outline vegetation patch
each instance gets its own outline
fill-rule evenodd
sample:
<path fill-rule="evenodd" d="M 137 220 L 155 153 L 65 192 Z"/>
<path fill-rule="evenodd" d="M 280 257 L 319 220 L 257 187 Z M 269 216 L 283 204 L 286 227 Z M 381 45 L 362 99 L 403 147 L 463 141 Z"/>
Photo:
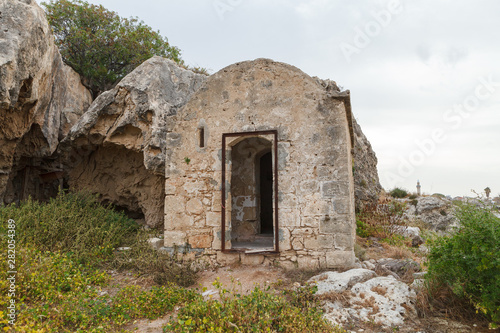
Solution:
<path fill-rule="evenodd" d="M 487 316 L 496 328 L 500 323 L 500 219 L 496 217 L 490 209 L 472 204 L 463 204 L 457 207 L 455 214 L 460 223 L 460 228 L 449 237 L 440 237 L 433 241 L 428 259 L 429 271 L 427 277 L 429 281 L 431 295 L 436 293 L 443 287 L 449 288 L 455 295 L 471 302 L 477 310 Z"/>
<path fill-rule="evenodd" d="M 400 188 L 397 187 L 393 189 L 388 193 L 394 198 L 404 198 L 408 196 L 408 194 L 407 190 Z"/>
<path fill-rule="evenodd" d="M 6 278 L 8 258 L 7 251 L 1 251 L 0 296 L 0 330 L 22 332 L 122 332 L 126 326 L 139 319 L 156 319 L 168 315 L 172 315 L 167 331 L 182 332 L 221 332 L 232 331 L 250 332 L 271 330 L 283 332 L 342 332 L 324 320 L 319 306 L 313 297 L 315 290 L 310 287 L 279 291 L 270 287 L 264 288 L 257 287 L 250 295 L 243 295 L 223 289 L 219 283 L 214 284 L 219 290 L 220 300 L 206 299 L 195 290 L 182 287 L 193 284 L 197 276 L 189 262 L 176 261 L 174 256 L 153 250 L 146 241 L 149 235 L 124 215 L 98 203 L 96 197 L 87 193 L 72 193 L 60 192 L 58 196 L 47 203 L 36 202 L 30 199 L 18 205 L 0 207 L 0 231 L 2 248 L 6 249 L 8 244 L 8 219 L 16 221 L 16 303 L 17 315 L 14 327 L 8 323 L 5 310 L 10 300 L 8 296 L 9 284 Z M 115 269 L 151 277 L 158 284 L 149 288 L 132 285 L 110 288 L 111 277 L 108 269 Z M 117 247 L 126 245 L 132 249 L 126 251 L 115 251 Z"/>
<path fill-rule="evenodd" d="M 219 291 L 220 300 L 209 299 L 209 300 L 198 299 L 181 308 L 176 319 L 172 319 L 164 328 L 164 332 L 322 332 L 346 332 L 341 329 L 333 326 L 324 319 L 318 303 L 313 296 L 316 291 L 316 287 L 306 287 L 293 290 L 278 292 L 269 286 L 262 288 L 258 286 L 248 295 L 242 295 L 233 291 L 229 291 L 223 288 L 217 280 L 213 284 Z"/>

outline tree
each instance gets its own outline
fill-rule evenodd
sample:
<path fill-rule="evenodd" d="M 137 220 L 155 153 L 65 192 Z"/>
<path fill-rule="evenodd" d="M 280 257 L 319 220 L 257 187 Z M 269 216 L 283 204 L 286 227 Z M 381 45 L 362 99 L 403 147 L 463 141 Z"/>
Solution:
<path fill-rule="evenodd" d="M 48 20 L 52 27 L 63 61 L 81 75 L 83 84 L 92 91 L 94 98 L 102 92 L 111 88 L 121 79 L 144 61 L 155 55 L 162 56 L 173 60 L 181 65 L 184 64 L 178 48 L 169 44 L 168 40 L 136 18 L 122 18 L 114 12 L 108 10 L 101 5 L 93 5 L 81 0 L 59 0 L 49 3 L 41 3 L 45 6 Z"/>

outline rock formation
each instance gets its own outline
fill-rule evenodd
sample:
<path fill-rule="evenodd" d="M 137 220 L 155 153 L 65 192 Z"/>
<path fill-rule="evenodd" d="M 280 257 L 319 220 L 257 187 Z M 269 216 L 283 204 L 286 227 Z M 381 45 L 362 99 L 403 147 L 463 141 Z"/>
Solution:
<path fill-rule="evenodd" d="M 26 198 L 28 193 L 33 195 L 39 192 L 42 197 L 45 192 L 57 191 L 57 186 L 51 186 L 54 180 L 58 183 L 59 164 L 49 157 L 54 153 L 60 141 L 68 132 L 71 126 L 91 103 L 91 94 L 81 85 L 79 75 L 63 63 L 43 10 L 33 0 L 0 0 L 0 203 L 7 203 Z"/>
<path fill-rule="evenodd" d="M 199 89 L 207 77 L 181 68 L 172 61 L 161 57 L 153 57 L 145 62 L 124 78 L 115 88 L 100 95 L 72 129 L 61 145 L 65 167 L 68 171 L 70 189 L 88 189 L 101 195 L 103 200 L 137 215 L 137 219 L 143 214 L 147 224 L 151 226 L 160 226 L 163 222 L 165 161 L 167 140 L 175 140 L 170 131 L 173 124 L 171 116 L 175 115 L 177 110 L 188 101 L 192 93 Z"/>
<path fill-rule="evenodd" d="M 355 193 L 355 203 L 357 211 L 367 204 L 376 204 L 378 200 L 382 188 L 380 184 L 377 169 L 377 158 L 370 143 L 362 131 L 358 123 L 353 118 L 353 127 L 355 140 L 354 144 L 353 159 L 353 165 Z"/>
<path fill-rule="evenodd" d="M 358 268 L 341 273 L 337 272 L 326 272 L 311 278 L 309 282 L 318 287 L 317 295 L 325 300 L 323 306 L 325 313 L 325 318 L 336 324 L 346 324 L 350 322 L 371 322 L 384 327 L 401 326 L 407 318 L 415 319 L 417 314 L 415 306 L 416 300 L 416 293 L 409 286 L 392 275 L 384 276 L 378 276 L 373 270 Z"/>
<path fill-rule="evenodd" d="M 429 196 L 427 197 L 420 197 L 412 202 L 414 203 L 409 202 L 405 215 L 411 222 L 420 221 L 425 223 L 430 229 L 441 232 L 449 232 L 458 226 L 458 222 L 453 213 L 453 206 L 450 200 L 442 197 L 434 196 Z"/>

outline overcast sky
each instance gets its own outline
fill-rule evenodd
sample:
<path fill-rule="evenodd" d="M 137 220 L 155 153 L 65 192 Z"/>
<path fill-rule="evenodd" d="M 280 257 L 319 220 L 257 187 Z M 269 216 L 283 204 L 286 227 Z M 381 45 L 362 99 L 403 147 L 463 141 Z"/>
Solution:
<path fill-rule="evenodd" d="M 368 1 L 308 0 L 89 0 L 95 4 L 100 4 L 124 17 L 137 17 L 169 39 L 170 43 L 181 49 L 183 58 L 189 65 L 205 67 L 213 73 L 235 62 L 264 57 L 294 65 L 310 75 L 331 79 L 350 91 L 354 114 L 377 154 L 381 185 L 388 190 L 398 185 L 414 192 L 418 178 L 425 194 L 440 193 L 455 196 L 473 196 L 471 189 L 481 193 L 488 185 L 495 196 L 500 194 L 500 37 L 500 1 L 496 0 L 422 0 L 418 1 L 372 0 Z"/>

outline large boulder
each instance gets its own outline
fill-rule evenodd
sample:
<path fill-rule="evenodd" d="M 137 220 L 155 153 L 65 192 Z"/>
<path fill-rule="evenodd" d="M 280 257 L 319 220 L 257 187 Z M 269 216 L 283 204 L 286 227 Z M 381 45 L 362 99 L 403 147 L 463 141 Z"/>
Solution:
<path fill-rule="evenodd" d="M 408 285 L 392 276 L 376 276 L 375 272 L 365 269 L 353 269 L 342 273 L 327 272 L 311 278 L 309 282 L 318 286 L 317 294 L 324 302 L 325 317 L 333 323 L 342 325 L 351 322 L 371 322 L 385 327 L 400 326 L 404 323 L 406 318 L 416 319 L 416 293 Z"/>
<path fill-rule="evenodd" d="M 33 0 L 0 0 L 0 203 L 18 200 L 43 188 L 40 177 L 58 171 L 57 163 L 47 158 L 55 152 L 61 138 L 67 134 L 70 128 L 91 103 L 92 99 L 89 91 L 81 84 L 79 75 L 63 63 L 44 12 Z"/>
<path fill-rule="evenodd" d="M 165 158 L 167 153 L 166 142 L 176 141 L 176 136 L 170 133 L 173 125 L 172 117 L 189 99 L 192 94 L 201 87 L 207 77 L 179 67 L 175 62 L 161 57 L 153 57 L 142 64 L 129 74 L 113 89 L 103 93 L 98 97 L 70 131 L 60 146 L 60 150 L 64 157 L 65 168 L 68 172 L 70 188 L 77 190 L 86 189 L 101 195 L 102 200 L 111 203 L 140 218 L 144 216 L 146 224 L 150 226 L 159 226 L 163 224 Z"/>

